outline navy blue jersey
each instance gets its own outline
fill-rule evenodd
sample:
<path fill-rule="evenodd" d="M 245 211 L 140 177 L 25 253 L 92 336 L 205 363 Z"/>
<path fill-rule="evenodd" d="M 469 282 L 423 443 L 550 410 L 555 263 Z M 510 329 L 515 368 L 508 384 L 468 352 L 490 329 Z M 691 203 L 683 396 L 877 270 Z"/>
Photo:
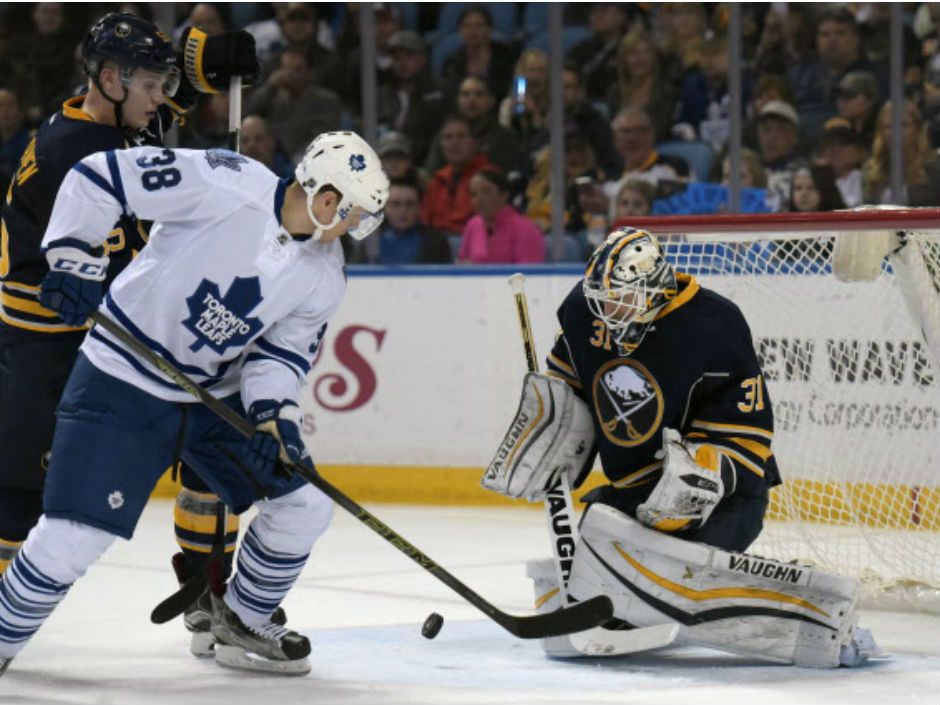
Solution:
<path fill-rule="evenodd" d="M 48 271 L 46 259 L 39 251 L 60 184 L 71 167 L 84 157 L 103 150 L 120 149 L 138 144 L 161 144 L 161 125 L 168 125 L 172 114 L 164 107 L 149 129 L 138 131 L 131 135 L 127 130 L 94 121 L 82 109 L 84 97 L 79 95 L 65 102 L 61 110 L 43 124 L 26 149 L 6 195 L 2 210 L 2 240 L 0 244 L 0 345 L 51 334 L 83 330 L 67 326 L 57 315 L 39 304 L 39 286 Z M 124 216 L 116 222 L 106 245 L 106 253 L 110 258 L 106 286 L 130 261 L 134 252 L 142 247 L 146 240 L 146 228 L 131 217 Z"/>
<path fill-rule="evenodd" d="M 660 312 L 639 345 L 626 355 L 619 354 L 605 324 L 590 312 L 579 282 L 557 310 L 561 328 L 548 360 L 548 373 L 567 381 L 592 409 L 599 453 L 605 475 L 622 496 L 646 498 L 660 477 L 663 462 L 656 455 L 662 448 L 663 427 L 678 429 L 690 442 L 713 444 L 733 461 L 738 494 L 766 495 L 769 488 L 781 482 L 771 447 L 774 418 L 748 325 L 735 303 L 701 286 L 690 276 L 677 272 L 678 296 Z"/>

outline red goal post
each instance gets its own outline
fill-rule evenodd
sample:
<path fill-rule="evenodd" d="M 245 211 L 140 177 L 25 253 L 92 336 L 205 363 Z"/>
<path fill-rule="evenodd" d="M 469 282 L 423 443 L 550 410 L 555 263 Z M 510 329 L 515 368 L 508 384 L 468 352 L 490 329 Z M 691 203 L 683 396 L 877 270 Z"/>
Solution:
<path fill-rule="evenodd" d="M 766 529 L 752 550 L 764 555 L 805 562 L 862 578 L 869 606 L 940 612 L 940 209 L 875 207 L 839 212 L 635 217 L 617 222 L 660 235 L 667 257 L 680 269 L 737 303 L 749 322 L 775 413 L 774 447 L 785 483 L 773 491 Z"/>

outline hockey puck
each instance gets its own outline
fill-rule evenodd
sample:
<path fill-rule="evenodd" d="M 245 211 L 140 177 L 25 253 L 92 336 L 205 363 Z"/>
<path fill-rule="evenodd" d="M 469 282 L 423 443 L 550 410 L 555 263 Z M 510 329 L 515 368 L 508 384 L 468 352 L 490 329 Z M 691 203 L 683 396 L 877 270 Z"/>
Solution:
<path fill-rule="evenodd" d="M 421 632 L 424 637 L 428 639 L 434 639 L 438 634 L 443 626 L 444 620 L 440 614 L 434 612 L 427 617 L 423 624 Z"/>

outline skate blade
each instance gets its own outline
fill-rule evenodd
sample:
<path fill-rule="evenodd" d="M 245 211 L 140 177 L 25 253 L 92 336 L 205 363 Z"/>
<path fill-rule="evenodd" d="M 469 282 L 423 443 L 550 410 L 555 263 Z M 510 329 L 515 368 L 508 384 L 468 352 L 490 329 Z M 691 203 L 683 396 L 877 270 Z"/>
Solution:
<path fill-rule="evenodd" d="M 210 658 L 214 656 L 215 652 L 215 639 L 211 632 L 193 632 L 190 645 L 190 651 L 196 658 Z"/>
<path fill-rule="evenodd" d="M 216 644 L 215 649 L 215 660 L 219 665 L 233 669 L 293 676 L 302 676 L 307 674 L 312 670 L 309 660 L 305 658 L 287 661 L 277 661 L 263 658 L 247 652 L 242 647 Z"/>
<path fill-rule="evenodd" d="M 614 631 L 597 628 L 568 635 L 573 647 L 583 654 L 591 656 L 616 656 L 662 648 L 675 642 L 679 633 L 679 624 L 666 624 L 654 626 Z"/>

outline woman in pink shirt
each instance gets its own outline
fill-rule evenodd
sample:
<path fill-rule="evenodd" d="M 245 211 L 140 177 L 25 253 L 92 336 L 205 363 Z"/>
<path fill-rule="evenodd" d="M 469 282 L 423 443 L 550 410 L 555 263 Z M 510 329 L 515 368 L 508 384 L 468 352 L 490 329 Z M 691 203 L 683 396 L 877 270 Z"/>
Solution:
<path fill-rule="evenodd" d="M 473 176 L 470 185 L 470 199 L 475 214 L 464 226 L 458 259 L 459 263 L 486 264 L 545 263 L 545 238 L 534 222 L 519 213 L 509 203 L 509 185 L 505 176 L 498 171 L 488 168 L 480 171 Z"/>

